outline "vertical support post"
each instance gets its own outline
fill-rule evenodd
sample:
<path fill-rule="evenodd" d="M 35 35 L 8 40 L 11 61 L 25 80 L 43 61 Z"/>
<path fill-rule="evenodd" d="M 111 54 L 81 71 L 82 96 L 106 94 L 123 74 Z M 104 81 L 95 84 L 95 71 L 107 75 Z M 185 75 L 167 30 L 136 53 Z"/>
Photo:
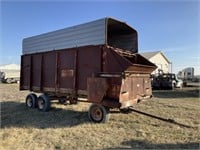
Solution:
<path fill-rule="evenodd" d="M 74 81 L 73 85 L 74 91 L 74 95 L 76 98 L 77 94 L 77 90 L 78 82 L 77 84 L 78 80 L 78 50 L 76 49 L 75 53 L 74 66 L 75 67 L 74 70 Z"/>
<path fill-rule="evenodd" d="M 107 56 L 105 48 L 106 47 L 102 46 L 101 51 L 101 67 L 100 65 L 101 69 L 101 72 L 103 72 L 107 69 L 105 69 L 106 63 L 106 54 Z"/>
<path fill-rule="evenodd" d="M 73 77 L 74 75 L 73 79 L 74 77 L 73 84 L 73 92 L 69 101 L 70 101 L 71 104 L 76 104 L 77 102 L 78 97 L 77 99 L 77 93 L 78 79 L 78 51 L 76 48 L 74 58 L 74 72 Z"/>
<path fill-rule="evenodd" d="M 55 69 L 55 91 L 57 94 L 59 86 L 58 77 L 58 59 L 59 61 L 58 56 L 58 52 L 55 52 L 55 59 L 56 63 L 55 66 L 56 64 Z"/>
<path fill-rule="evenodd" d="M 23 56 L 21 56 L 21 60 L 20 69 L 21 67 L 20 72 L 20 91 L 22 88 L 23 90 L 22 85 L 24 85 L 23 81 L 24 81 L 23 73 L 22 73 L 24 69 L 23 64 L 24 66 L 23 61 Z"/>
<path fill-rule="evenodd" d="M 29 86 L 28 84 L 29 88 L 30 92 L 32 89 L 32 56 L 30 54 L 29 66 L 30 64 L 29 77 Z"/>
<path fill-rule="evenodd" d="M 42 86 L 43 88 L 43 69 L 44 63 L 43 65 L 43 60 L 44 58 L 42 53 L 41 55 L 41 61 L 40 68 L 41 66 L 40 77 L 40 91 L 44 90 L 43 89 Z"/>
<path fill-rule="evenodd" d="M 103 72 L 104 59 L 103 56 L 104 51 L 103 46 L 101 47 L 101 51 L 100 58 L 101 56 L 100 68 L 100 72 Z"/>

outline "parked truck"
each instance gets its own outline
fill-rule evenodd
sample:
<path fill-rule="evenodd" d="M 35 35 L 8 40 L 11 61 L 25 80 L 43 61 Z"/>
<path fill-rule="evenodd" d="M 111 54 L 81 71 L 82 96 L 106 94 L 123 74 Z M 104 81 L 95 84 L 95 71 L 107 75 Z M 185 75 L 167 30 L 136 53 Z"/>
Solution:
<path fill-rule="evenodd" d="M 0 70 L 0 83 L 2 83 L 5 78 L 5 73 L 4 72 Z"/>
<path fill-rule="evenodd" d="M 160 73 L 152 75 L 152 88 L 155 89 L 164 90 L 162 89 L 167 89 L 182 88 L 184 83 L 183 82 L 180 78 L 179 80 L 178 77 L 173 73 Z"/>
<path fill-rule="evenodd" d="M 11 83 L 19 83 L 20 77 L 20 71 L 18 70 L 4 70 L 1 72 L 0 70 L 2 77 L 1 75 L 2 79 L 1 77 L 1 82 L 10 84 Z"/>
<path fill-rule="evenodd" d="M 112 18 L 104 18 L 95 21 L 43 34 L 23 39 L 23 53 L 21 57 L 21 67 L 20 90 L 28 90 L 32 92 L 26 97 L 26 106 L 30 108 L 37 108 L 41 111 L 48 111 L 50 108 L 51 100 L 68 101 L 71 103 L 84 102 L 92 103 L 89 109 L 88 114 L 89 118 L 94 122 L 104 122 L 108 121 L 109 115 L 109 110 L 113 108 L 118 108 L 121 110 L 125 110 L 146 98 L 150 98 L 152 95 L 150 73 L 157 67 L 136 52 L 138 52 L 138 42 L 137 31 L 125 23 Z M 36 93 L 41 93 L 41 96 L 36 96 Z"/>
<path fill-rule="evenodd" d="M 8 64 L 10 65 L 6 65 L 0 66 L 0 82 L 7 83 L 18 83 L 20 79 L 20 66 L 15 64 Z"/>

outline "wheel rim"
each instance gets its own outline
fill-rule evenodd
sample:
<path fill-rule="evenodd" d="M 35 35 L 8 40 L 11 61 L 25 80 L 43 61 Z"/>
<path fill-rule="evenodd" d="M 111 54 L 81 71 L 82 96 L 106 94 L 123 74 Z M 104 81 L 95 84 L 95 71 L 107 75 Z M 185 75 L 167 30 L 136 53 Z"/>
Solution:
<path fill-rule="evenodd" d="M 96 106 L 97 107 L 94 107 L 91 111 L 91 117 L 96 121 L 101 121 L 103 117 L 103 113 L 101 109 L 102 108 L 100 108 Z"/>
<path fill-rule="evenodd" d="M 27 99 L 27 105 L 28 107 L 32 107 L 33 103 L 33 101 L 29 96 Z"/>
<path fill-rule="evenodd" d="M 39 99 L 38 102 L 38 107 L 39 109 L 43 109 L 44 107 L 44 101 L 41 99 Z"/>

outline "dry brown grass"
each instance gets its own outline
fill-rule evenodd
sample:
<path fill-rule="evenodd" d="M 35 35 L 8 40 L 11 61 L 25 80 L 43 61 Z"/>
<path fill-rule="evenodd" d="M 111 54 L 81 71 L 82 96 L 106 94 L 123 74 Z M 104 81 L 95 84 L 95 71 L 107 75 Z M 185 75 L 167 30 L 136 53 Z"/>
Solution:
<path fill-rule="evenodd" d="M 147 117 L 133 112 L 129 114 L 124 114 L 113 112 L 109 122 L 105 124 L 95 124 L 88 121 L 87 112 L 89 104 L 84 103 L 80 103 L 77 105 L 61 105 L 57 103 L 53 103 L 52 108 L 49 112 L 42 113 L 34 109 L 29 109 L 25 107 L 24 100 L 28 92 L 19 92 L 18 88 L 18 84 L 0 84 L 1 116 L 1 129 L 0 134 L 1 138 L 0 147 L 1 150 L 18 149 L 22 150 L 35 149 L 49 149 L 47 150 L 61 149 L 140 149 L 148 148 L 155 149 L 198 149 L 200 138 L 199 121 L 200 111 L 199 91 L 194 88 L 187 88 L 182 90 L 170 91 L 156 91 L 152 100 L 140 103 L 134 107 L 139 110 L 167 118 L 171 118 L 182 124 L 186 124 L 195 128 L 187 128 L 176 125 Z"/>

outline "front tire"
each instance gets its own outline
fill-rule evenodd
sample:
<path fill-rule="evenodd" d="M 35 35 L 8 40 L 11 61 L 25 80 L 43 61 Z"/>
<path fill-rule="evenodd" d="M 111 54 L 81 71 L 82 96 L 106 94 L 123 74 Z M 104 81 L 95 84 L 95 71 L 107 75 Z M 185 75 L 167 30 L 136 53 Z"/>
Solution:
<path fill-rule="evenodd" d="M 90 120 L 96 123 L 104 123 L 108 122 L 110 116 L 109 112 L 109 108 L 101 105 L 96 104 L 92 104 L 89 109 L 88 114 Z"/>
<path fill-rule="evenodd" d="M 36 108 L 37 106 L 37 98 L 36 94 L 32 93 L 28 95 L 27 94 L 26 101 L 26 106 L 29 108 Z"/>
<path fill-rule="evenodd" d="M 40 95 L 37 100 L 38 108 L 40 111 L 45 112 L 49 111 L 50 109 L 51 103 L 49 97 L 47 95 L 43 94 L 44 95 Z"/>
<path fill-rule="evenodd" d="M 12 79 L 8 78 L 6 79 L 6 83 L 11 84 L 12 83 Z"/>

